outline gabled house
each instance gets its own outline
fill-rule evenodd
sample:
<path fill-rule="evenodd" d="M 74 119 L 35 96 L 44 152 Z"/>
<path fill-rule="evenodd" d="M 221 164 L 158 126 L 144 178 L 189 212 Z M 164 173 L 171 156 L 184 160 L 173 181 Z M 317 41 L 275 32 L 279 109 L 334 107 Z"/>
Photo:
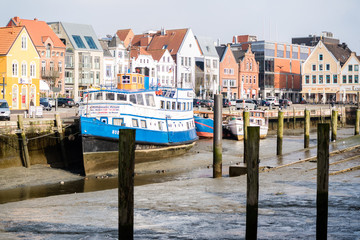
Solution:
<path fill-rule="evenodd" d="M 259 78 L 258 80 L 259 72 L 259 63 L 255 59 L 255 54 L 251 50 L 251 45 L 249 45 L 246 50 L 241 50 L 237 49 L 233 51 L 234 56 L 239 65 L 238 80 L 239 81 L 237 85 L 238 87 L 238 96 L 243 99 L 258 99 L 259 95 Z"/>
<path fill-rule="evenodd" d="M 204 74 L 201 77 L 197 71 L 196 75 L 197 77 L 195 83 L 195 91 L 196 95 L 205 98 L 209 97 L 213 98 L 213 96 L 219 92 L 219 56 L 217 53 L 214 42 L 211 38 L 203 37 L 196 37 L 202 56 L 195 59 L 197 68 L 201 72 Z M 202 94 L 206 92 L 208 96 Z"/>
<path fill-rule="evenodd" d="M 93 86 L 99 86 L 103 84 L 103 50 L 98 40 L 95 32 L 91 25 L 60 22 L 52 22 L 48 24 L 66 46 L 65 63 L 65 92 L 66 96 L 73 97 L 76 102 L 82 97 L 84 91 L 86 91 Z"/>
<path fill-rule="evenodd" d="M 218 46 L 216 48 L 218 55 L 220 59 L 219 69 L 219 73 L 220 91 L 224 98 L 231 99 L 235 99 L 239 98 L 238 87 L 238 78 L 239 66 L 235 58 L 231 48 L 230 44 L 226 45 Z"/>
<path fill-rule="evenodd" d="M 111 53 L 109 49 L 109 42 L 112 40 L 104 38 L 106 39 L 100 39 L 99 41 L 103 50 L 103 70 L 104 68 L 103 75 L 103 86 L 113 88 L 117 87 L 116 86 L 116 79 L 115 62 L 115 58 Z"/>
<path fill-rule="evenodd" d="M 45 82 L 49 85 L 50 89 L 50 94 L 52 94 L 52 89 L 57 88 L 62 94 L 65 92 L 64 85 L 64 79 L 65 73 L 64 69 L 65 55 L 65 45 L 54 32 L 47 24 L 46 22 L 37 20 L 36 18 L 33 20 L 22 19 L 18 17 L 14 17 L 8 22 L 7 26 L 25 26 L 31 38 L 34 43 L 36 48 L 39 53 L 40 57 L 40 67 L 36 70 L 40 72 L 41 80 Z"/>
<path fill-rule="evenodd" d="M 28 110 L 30 105 L 39 106 L 39 89 L 40 85 L 39 80 L 39 62 L 40 56 L 33 41 L 28 32 L 25 26 L 13 26 L 9 27 L 4 27 L 0 28 L 0 71 L 1 75 L 0 86 L 1 92 L 0 97 L 7 100 L 11 110 Z"/>
<path fill-rule="evenodd" d="M 151 73 L 150 76 L 154 76 L 152 78 L 152 83 L 150 79 L 150 86 L 158 84 L 158 86 L 169 87 L 175 87 L 175 73 L 176 65 L 174 60 L 167 49 L 161 49 L 157 50 L 148 50 L 147 52 L 151 55 L 155 62 L 156 66 L 154 73 Z"/>
<path fill-rule="evenodd" d="M 357 95 L 360 91 L 360 85 L 359 81 L 360 75 L 359 69 L 360 63 L 360 57 L 356 56 L 356 52 L 351 52 L 350 56 L 347 60 L 343 65 L 341 69 L 340 80 L 340 87 L 339 91 L 341 96 L 339 100 L 343 101 L 344 102 L 352 103 L 357 102 Z"/>
<path fill-rule="evenodd" d="M 302 66 L 302 93 L 303 99 L 305 99 L 309 102 L 323 102 L 335 100 L 336 101 L 340 101 L 340 88 L 341 82 L 340 75 L 343 66 L 350 56 L 351 52 L 345 45 L 335 44 L 326 44 L 320 41 L 318 43 Z"/>

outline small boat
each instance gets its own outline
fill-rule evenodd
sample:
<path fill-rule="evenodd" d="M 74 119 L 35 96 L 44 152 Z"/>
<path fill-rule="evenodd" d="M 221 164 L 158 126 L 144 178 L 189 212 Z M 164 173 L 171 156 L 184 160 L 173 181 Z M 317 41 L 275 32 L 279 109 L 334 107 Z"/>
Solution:
<path fill-rule="evenodd" d="M 193 146 L 195 141 L 199 139 L 196 134 L 192 103 L 194 94 L 192 89 L 166 88 L 139 88 L 137 85 L 136 89 L 131 87 L 119 89 L 102 89 L 90 91 L 84 94 L 83 104 L 79 107 L 80 123 L 83 148 L 84 167 L 86 175 L 102 172 L 117 168 L 118 160 L 118 153 L 119 129 L 136 129 L 136 134 L 135 141 L 136 145 L 135 156 L 135 163 L 145 160 L 155 160 L 184 153 Z M 130 83 L 142 83 L 144 78 L 139 78 L 139 82 L 132 76 Z"/>
<path fill-rule="evenodd" d="M 194 119 L 196 130 L 197 135 L 200 137 L 209 138 L 213 138 L 213 132 L 214 124 L 214 120 L 210 118 L 206 118 L 199 116 L 194 115 Z"/>
<path fill-rule="evenodd" d="M 268 120 L 265 116 L 265 112 L 263 111 L 257 110 L 248 111 L 250 112 L 249 123 L 250 121 L 250 126 L 260 126 L 260 138 L 266 138 L 268 131 Z M 233 137 L 238 140 L 243 140 L 244 135 L 243 126 L 243 117 L 231 117 L 229 121 L 224 123 L 223 124 L 224 131 L 226 131 L 230 132 Z"/>

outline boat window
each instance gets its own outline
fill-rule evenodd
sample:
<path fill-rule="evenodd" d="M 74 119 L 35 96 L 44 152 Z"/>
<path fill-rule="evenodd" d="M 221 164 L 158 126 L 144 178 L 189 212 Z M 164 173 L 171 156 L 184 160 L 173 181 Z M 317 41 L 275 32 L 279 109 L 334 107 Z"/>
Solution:
<path fill-rule="evenodd" d="M 160 102 L 160 107 L 161 109 L 165 109 L 165 103 L 162 99 Z"/>
<path fill-rule="evenodd" d="M 170 101 L 167 101 L 166 109 L 170 109 Z"/>
<path fill-rule="evenodd" d="M 103 100 L 102 96 L 102 92 L 99 92 L 95 93 L 94 98 L 95 96 L 94 100 Z"/>
<path fill-rule="evenodd" d="M 190 129 L 189 122 L 185 122 L 187 123 L 187 129 Z"/>
<path fill-rule="evenodd" d="M 172 109 L 175 110 L 176 110 L 176 103 L 174 102 L 172 102 Z"/>
<path fill-rule="evenodd" d="M 185 112 L 186 108 L 186 103 L 183 103 L 182 111 L 183 109 Z"/>
<path fill-rule="evenodd" d="M 147 106 L 155 107 L 153 106 L 155 106 L 154 95 L 152 94 L 145 94 L 145 97 Z"/>
<path fill-rule="evenodd" d="M 126 101 L 126 94 L 117 94 L 117 100 L 120 101 Z"/>
<path fill-rule="evenodd" d="M 181 103 L 179 101 L 177 104 L 177 110 L 181 110 Z"/>
<path fill-rule="evenodd" d="M 158 124 L 159 130 L 162 130 L 162 122 L 160 121 L 158 121 Z"/>
<path fill-rule="evenodd" d="M 190 110 L 190 103 L 188 101 L 187 106 L 187 110 Z"/>
<path fill-rule="evenodd" d="M 130 82 L 130 76 L 122 76 L 122 83 L 125 84 L 129 84 Z"/>
<path fill-rule="evenodd" d="M 101 122 L 106 123 L 108 122 L 108 118 L 106 117 L 101 117 L 100 120 Z"/>
<path fill-rule="evenodd" d="M 113 125 L 122 126 L 123 125 L 124 119 L 122 118 L 113 118 Z"/>
<path fill-rule="evenodd" d="M 115 98 L 115 94 L 113 93 L 106 93 L 106 100 L 114 100 Z"/>
<path fill-rule="evenodd" d="M 138 122 L 138 120 L 136 119 L 132 119 L 132 126 L 135 127 L 139 127 Z"/>
<path fill-rule="evenodd" d="M 147 128 L 147 125 L 145 120 L 141 120 L 141 128 Z"/>
<path fill-rule="evenodd" d="M 136 104 L 136 99 L 135 94 L 131 94 L 130 97 L 130 102 Z"/>
<path fill-rule="evenodd" d="M 137 104 L 142 105 L 144 105 L 144 101 L 143 96 L 142 94 L 136 94 Z"/>
<path fill-rule="evenodd" d="M 132 77 L 132 82 L 135 83 L 137 82 L 137 77 L 135 76 Z"/>

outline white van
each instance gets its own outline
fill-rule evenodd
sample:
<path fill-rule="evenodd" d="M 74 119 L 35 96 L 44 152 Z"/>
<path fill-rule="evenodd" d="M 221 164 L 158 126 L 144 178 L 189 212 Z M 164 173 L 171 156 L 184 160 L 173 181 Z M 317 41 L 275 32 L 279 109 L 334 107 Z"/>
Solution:
<path fill-rule="evenodd" d="M 0 118 L 1 120 L 5 119 L 3 120 L 8 120 L 9 122 L 10 118 L 10 111 L 9 106 L 6 100 L 4 99 L 0 99 Z"/>
<path fill-rule="evenodd" d="M 279 106 L 279 101 L 277 97 L 267 97 L 265 101 L 269 102 L 269 103 L 272 107 L 275 106 Z"/>
<path fill-rule="evenodd" d="M 248 99 L 248 100 L 247 100 L 240 99 L 236 100 L 236 109 L 238 110 L 242 109 L 251 110 L 255 110 L 257 109 L 257 105 L 255 104 L 254 100 L 252 100 Z"/>

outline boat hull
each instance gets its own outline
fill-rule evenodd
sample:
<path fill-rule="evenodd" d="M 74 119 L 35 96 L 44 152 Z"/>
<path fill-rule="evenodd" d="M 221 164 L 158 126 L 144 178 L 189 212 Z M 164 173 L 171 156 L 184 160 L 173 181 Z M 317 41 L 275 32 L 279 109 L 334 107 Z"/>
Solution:
<path fill-rule="evenodd" d="M 243 125 L 243 121 L 241 120 L 231 120 L 225 127 L 228 129 L 235 139 L 239 140 L 243 140 L 244 138 Z M 252 123 L 250 123 L 250 126 L 259 126 L 260 128 L 260 138 L 262 139 L 266 138 L 268 131 L 268 126 L 266 122 L 265 124 L 260 126 L 256 124 Z"/>
<path fill-rule="evenodd" d="M 214 123 L 213 119 L 200 117 L 198 116 L 194 116 L 194 120 L 196 129 L 196 132 L 199 137 L 208 138 L 213 138 L 213 133 Z"/>

